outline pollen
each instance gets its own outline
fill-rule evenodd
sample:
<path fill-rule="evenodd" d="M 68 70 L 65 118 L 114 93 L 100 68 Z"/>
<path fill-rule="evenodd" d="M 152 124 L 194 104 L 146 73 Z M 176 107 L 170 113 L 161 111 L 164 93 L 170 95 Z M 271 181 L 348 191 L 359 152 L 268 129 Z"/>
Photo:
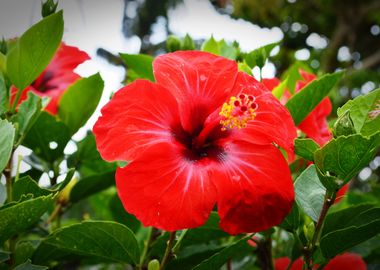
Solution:
<path fill-rule="evenodd" d="M 219 123 L 223 126 L 222 130 L 232 129 L 235 128 L 239 129 L 247 127 L 249 121 L 253 120 L 256 116 L 256 111 L 259 105 L 255 101 L 255 97 L 251 95 L 239 94 L 237 97 L 233 96 L 230 99 L 228 103 L 227 102 L 223 104 L 221 111 L 219 114 L 222 118 Z"/>

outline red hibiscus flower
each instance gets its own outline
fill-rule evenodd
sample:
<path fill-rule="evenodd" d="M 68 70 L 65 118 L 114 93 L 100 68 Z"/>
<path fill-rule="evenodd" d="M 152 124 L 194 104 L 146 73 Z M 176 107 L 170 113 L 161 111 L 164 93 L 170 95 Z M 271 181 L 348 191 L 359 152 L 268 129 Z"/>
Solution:
<path fill-rule="evenodd" d="M 233 235 L 242 232 L 262 231 L 280 223 L 290 210 L 294 199 L 293 186 L 289 169 L 286 161 L 278 147 L 282 147 L 291 158 L 293 154 L 293 141 L 296 136 L 296 131 L 289 112 L 273 96 L 265 87 L 250 76 L 238 71 L 236 62 L 204 52 L 193 51 L 179 52 L 158 56 L 153 63 L 156 84 L 145 80 L 139 80 L 119 90 L 112 99 L 102 110 L 102 115 L 95 124 L 94 129 L 98 148 L 103 158 L 109 161 L 121 160 L 130 162 L 126 167 L 116 169 L 116 184 L 120 198 L 126 210 L 134 215 L 146 226 L 152 226 L 169 231 L 197 227 L 203 224 L 216 203 L 221 220 L 221 228 Z"/>
<path fill-rule="evenodd" d="M 326 270 L 367 270 L 366 265 L 363 259 L 359 255 L 351 253 L 344 253 L 333 258 L 323 269 Z M 290 258 L 284 257 L 275 260 L 275 270 L 286 270 L 290 262 Z M 295 260 L 293 264 L 289 270 L 302 270 L 302 266 L 303 262 L 302 258 L 298 258 L 300 259 Z M 314 269 L 318 269 L 318 266 L 315 266 Z"/>
<path fill-rule="evenodd" d="M 317 142 L 321 147 L 330 140 L 332 139 L 332 134 L 328 127 L 327 120 L 327 116 L 331 113 L 332 109 L 332 105 L 330 99 L 326 96 L 314 109 L 297 127 L 303 132 L 310 138 Z M 304 88 L 307 84 L 316 79 L 316 75 L 308 73 L 300 69 L 300 73 L 303 78 L 304 79 L 297 82 L 295 91 L 298 92 Z M 280 82 L 276 77 L 271 79 L 264 79 L 263 83 L 269 90 L 273 90 Z M 291 97 L 288 91 L 284 95 L 282 101 L 284 104 Z"/>
<path fill-rule="evenodd" d="M 67 88 L 73 83 L 81 77 L 73 71 L 77 66 L 90 58 L 87 53 L 80 51 L 77 47 L 68 46 L 63 43 L 60 46 L 52 60 L 46 68 L 32 84 L 23 90 L 19 100 L 19 104 L 23 101 L 27 99 L 28 92 L 30 91 L 39 96 L 44 97 L 49 97 L 50 101 L 46 107 L 45 110 L 54 115 L 57 114 L 59 99 Z M 18 89 L 12 86 L 11 93 L 12 93 L 11 102 L 12 104 Z"/>

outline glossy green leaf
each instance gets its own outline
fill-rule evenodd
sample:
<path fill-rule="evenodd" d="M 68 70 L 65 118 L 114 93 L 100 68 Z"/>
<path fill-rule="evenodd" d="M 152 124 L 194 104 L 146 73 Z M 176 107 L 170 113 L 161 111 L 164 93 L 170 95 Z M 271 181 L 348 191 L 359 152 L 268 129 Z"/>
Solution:
<path fill-rule="evenodd" d="M 3 205 L 7 198 L 7 193 L 6 188 L 1 182 L 0 185 L 0 208 Z"/>
<path fill-rule="evenodd" d="M 1 133 L 0 140 L 0 174 L 6 167 L 8 163 L 8 162 L 11 157 L 13 146 L 15 134 L 15 130 L 12 124 L 6 120 L 1 120 L 0 118 L 0 135 Z"/>
<path fill-rule="evenodd" d="M 338 81 L 344 73 L 341 72 L 331 74 L 327 74 L 323 76 L 318 79 L 314 80 L 305 86 L 301 91 L 294 95 L 292 97 L 285 105 L 291 114 L 294 121 L 296 125 L 300 124 L 305 117 L 323 100 Z"/>
<path fill-rule="evenodd" d="M 42 105 L 42 99 L 38 96 L 31 92 L 30 93 L 29 91 L 27 100 L 26 100 L 19 105 L 17 114 L 15 116 L 15 121 L 18 125 L 18 131 L 19 135 L 23 138 L 25 136 L 35 123 L 41 113 Z"/>
<path fill-rule="evenodd" d="M 116 262 L 138 264 L 140 255 L 138 244 L 133 232 L 125 226 L 119 223 L 104 221 L 86 221 L 79 224 L 76 224 L 59 229 L 44 239 L 38 247 L 32 260 L 36 263 L 45 263 L 54 260 L 58 260 L 68 254 L 78 255 L 86 257 L 94 257 L 106 261 L 114 261 Z"/>
<path fill-rule="evenodd" d="M 305 170 L 302 173 L 295 181 L 295 187 L 296 201 L 298 205 L 312 220 L 317 221 L 321 211 L 323 205 L 326 188 L 322 184 L 319 179 L 315 167 L 315 165 L 311 165 Z"/>
<path fill-rule="evenodd" d="M 83 78 L 77 81 L 68 88 L 64 93 L 61 98 L 59 102 L 58 114 L 63 123 L 69 128 L 71 134 L 74 134 L 81 127 L 86 123 L 95 110 L 100 100 L 103 91 L 104 83 L 102 79 L 98 73 L 87 78 Z"/>
<path fill-rule="evenodd" d="M 37 198 L 23 201 L 2 209 L 0 211 L 0 244 L 14 235 L 25 230 L 37 222 L 40 218 L 52 205 L 53 200 L 51 196 L 43 196 Z"/>
<path fill-rule="evenodd" d="M 297 62 L 293 64 L 282 74 L 282 80 L 280 81 L 284 81 L 287 80 L 287 88 L 291 94 L 294 94 L 295 93 L 295 89 L 297 82 L 298 81 L 303 79 L 300 73 L 300 69 L 304 70 L 306 68 L 301 62 Z"/>
<path fill-rule="evenodd" d="M 92 195 L 101 191 L 115 184 L 115 177 L 114 179 L 115 171 L 113 170 L 99 174 L 97 174 L 85 177 L 80 179 L 74 186 L 71 191 L 70 196 L 70 202 L 77 202 Z"/>
<path fill-rule="evenodd" d="M 34 198 L 40 197 L 41 196 L 45 196 L 49 195 L 53 193 L 53 191 L 39 187 L 39 186 L 36 181 L 35 181 L 29 176 L 25 176 L 16 181 L 13 186 L 13 200 L 17 201 L 21 199 L 22 195 L 31 194 L 32 194 Z"/>
<path fill-rule="evenodd" d="M 186 34 L 181 43 L 181 50 L 193 50 L 195 49 L 195 45 L 194 41 L 191 37 L 190 35 Z"/>
<path fill-rule="evenodd" d="M 205 40 L 201 47 L 201 50 L 207 52 L 218 55 L 219 53 L 219 45 L 217 41 L 215 40 L 213 36 L 210 36 L 212 37 L 206 40 Z"/>
<path fill-rule="evenodd" d="M 16 249 L 14 253 L 14 261 L 15 265 L 19 265 L 23 263 L 32 258 L 32 256 L 35 250 L 35 245 L 33 245 L 32 241 L 18 241 L 17 246 L 16 244 Z"/>
<path fill-rule="evenodd" d="M 9 96 L 8 92 L 3 76 L 0 69 L 0 115 L 4 114 L 7 110 L 9 105 L 8 94 Z"/>
<path fill-rule="evenodd" d="M 337 177 L 340 182 L 336 184 L 342 185 L 346 183 L 371 161 L 376 153 L 378 148 L 380 145 L 380 132 L 368 138 L 364 137 L 359 134 L 356 134 L 348 136 L 342 136 L 332 140 L 319 150 L 316 151 L 314 155 L 314 160 L 316 165 L 324 176 L 328 176 Z"/>
<path fill-rule="evenodd" d="M 136 233 L 142 224 L 138 221 L 134 215 L 130 214 L 125 210 L 119 197 L 116 193 L 111 199 L 109 202 L 109 208 L 114 220 L 119 223 L 121 223 L 125 225 L 132 230 L 132 231 Z"/>
<path fill-rule="evenodd" d="M 261 68 L 264 66 L 267 59 L 269 57 L 270 53 L 275 47 L 279 45 L 278 41 L 277 43 L 272 43 L 265 46 L 263 46 L 243 55 L 243 59 L 244 58 L 246 63 L 253 69 L 256 65 L 257 66 Z"/>
<path fill-rule="evenodd" d="M 205 41 L 202 45 L 202 51 L 204 51 L 212 53 L 216 55 L 219 55 L 230 59 L 235 60 L 237 56 L 237 49 L 232 45 L 226 43 L 224 39 L 217 41 L 212 37 L 211 38 Z"/>
<path fill-rule="evenodd" d="M 68 128 L 65 124 L 58 120 L 47 112 L 42 112 L 34 124 L 29 131 L 23 142 L 23 144 L 33 150 L 36 155 L 41 158 L 51 163 L 63 156 L 63 151 L 71 137 L 70 132 Z"/>
<path fill-rule="evenodd" d="M 252 69 L 244 62 L 239 62 L 238 65 L 238 70 L 241 71 L 245 72 L 246 73 L 251 76 L 253 76 Z"/>
<path fill-rule="evenodd" d="M 236 254 L 238 254 L 241 249 L 248 245 L 247 243 L 248 237 L 245 237 L 229 245 L 209 258 L 199 264 L 192 269 L 195 270 L 204 270 L 215 269 L 219 269 L 231 258 Z"/>
<path fill-rule="evenodd" d="M 75 167 L 82 177 L 85 177 L 96 174 L 101 174 L 106 171 L 115 170 L 116 168 L 116 164 L 107 162 L 102 159 L 97 149 L 95 138 L 93 134 L 89 133 L 85 138 L 77 143 L 77 151 L 70 156 L 68 160 L 68 167 Z"/>
<path fill-rule="evenodd" d="M 314 152 L 320 148 L 318 144 L 314 141 L 311 139 L 296 139 L 294 143 L 295 153 L 300 156 L 308 160 L 313 161 L 314 159 Z"/>
<path fill-rule="evenodd" d="M 182 246 L 186 246 L 191 245 L 202 243 L 206 243 L 206 242 L 218 239 L 225 237 L 228 237 L 228 234 L 221 230 L 219 224 L 220 220 L 219 215 L 215 212 L 211 212 L 209 217 L 205 224 L 197 228 L 191 229 L 188 231 L 183 241 Z"/>
<path fill-rule="evenodd" d="M 356 131 L 361 134 L 365 136 L 369 136 L 375 133 L 380 131 L 380 88 L 365 95 L 359 96 L 354 99 L 349 101 L 344 105 L 337 110 L 338 117 L 342 117 L 348 110 Z"/>
<path fill-rule="evenodd" d="M 173 52 L 179 50 L 180 50 L 181 46 L 181 40 L 177 37 L 173 35 L 171 35 L 167 38 L 166 43 L 166 47 L 168 52 Z"/>
<path fill-rule="evenodd" d="M 320 242 L 320 246 L 323 256 L 327 258 L 331 258 L 375 236 L 380 233 L 380 207 L 376 207 L 366 204 L 368 205 L 360 205 L 354 206 L 338 211 L 330 213 L 326 218 L 325 224 L 322 232 L 322 236 Z"/>
<path fill-rule="evenodd" d="M 139 78 L 144 79 L 150 80 L 150 81 L 154 82 L 153 69 L 152 65 L 154 58 L 148 55 L 140 54 L 125 54 L 121 53 L 120 56 L 123 59 L 127 66 L 127 72 L 128 76 L 131 75 L 130 72 L 133 71 L 133 76 L 130 78 L 132 81 Z"/>
<path fill-rule="evenodd" d="M 33 82 L 49 63 L 60 45 L 63 32 L 63 16 L 62 11 L 58 12 L 58 13 L 48 16 L 27 30 L 18 40 L 15 45 L 10 51 L 7 56 L 7 60 L 6 64 L 7 68 L 7 73 L 13 85 L 14 85 L 21 90 L 25 88 Z"/>
<path fill-rule="evenodd" d="M 272 90 L 272 93 L 276 98 L 280 100 L 283 95 L 284 95 L 286 88 L 288 84 L 288 78 L 284 80 L 277 86 Z"/>
<path fill-rule="evenodd" d="M 294 203 L 291 211 L 286 217 L 283 221 L 279 226 L 284 229 L 290 231 L 296 231 L 300 224 L 300 215 L 298 207 L 296 203 Z"/>
<path fill-rule="evenodd" d="M 10 252 L 8 252 L 0 250 L 0 263 L 9 260 L 10 256 Z"/>
<path fill-rule="evenodd" d="M 36 265 L 32 264 L 30 260 L 26 261 L 25 263 L 21 264 L 14 268 L 14 270 L 45 270 L 49 268 L 45 266 Z"/>
<path fill-rule="evenodd" d="M 343 114 L 339 116 L 339 117 L 334 124 L 333 130 L 333 134 L 335 138 L 341 136 L 348 136 L 357 133 L 355 129 L 354 124 L 350 115 L 350 110 L 348 110 Z"/>
<path fill-rule="evenodd" d="M 26 262 L 15 267 L 14 270 L 44 270 L 49 269 L 45 266 L 38 265 L 32 264 L 32 262 L 30 260 L 27 260 Z"/>

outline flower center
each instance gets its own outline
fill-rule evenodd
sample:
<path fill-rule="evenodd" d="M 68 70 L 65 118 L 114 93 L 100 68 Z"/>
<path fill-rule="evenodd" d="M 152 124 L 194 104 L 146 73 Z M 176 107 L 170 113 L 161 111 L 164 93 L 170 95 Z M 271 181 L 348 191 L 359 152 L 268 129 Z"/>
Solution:
<path fill-rule="evenodd" d="M 224 103 L 221 110 L 219 114 L 222 118 L 219 123 L 223 126 L 222 129 L 223 131 L 229 129 L 237 128 L 238 129 L 245 128 L 249 121 L 253 120 L 256 116 L 255 110 L 259 107 L 255 101 L 255 97 L 251 95 L 241 94 L 236 97 L 232 96 L 228 103 Z"/>

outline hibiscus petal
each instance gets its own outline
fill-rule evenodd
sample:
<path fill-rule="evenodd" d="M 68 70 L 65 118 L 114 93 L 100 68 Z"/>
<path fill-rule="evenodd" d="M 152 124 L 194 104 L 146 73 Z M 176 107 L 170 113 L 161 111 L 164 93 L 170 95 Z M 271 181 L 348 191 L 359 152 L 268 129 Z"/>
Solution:
<path fill-rule="evenodd" d="M 326 265 L 324 269 L 327 270 L 336 270 L 340 269 L 349 270 L 366 270 L 367 268 L 365 263 L 362 258 L 358 255 L 353 253 L 345 253 L 341 255 L 339 255 L 334 258 Z"/>
<path fill-rule="evenodd" d="M 266 144 L 274 142 L 286 150 L 290 160 L 292 160 L 294 155 L 294 140 L 297 136 L 296 129 L 293 121 L 289 112 L 262 84 L 258 82 L 252 77 L 240 71 L 233 91 L 236 95 L 240 93 L 251 94 L 256 98 L 256 102 L 258 106 L 255 119 L 249 122 L 247 127 L 233 132 L 233 136 L 257 144 Z"/>
<path fill-rule="evenodd" d="M 185 131 L 192 133 L 199 130 L 207 116 L 217 108 L 223 104 L 229 96 L 237 75 L 237 67 L 236 62 L 209 53 L 196 51 L 180 51 L 163 55 L 156 58 L 153 64 L 154 75 L 157 83 L 161 84 L 171 91 L 180 104 L 179 110 L 180 112 L 182 125 Z"/>
<path fill-rule="evenodd" d="M 303 132 L 310 138 L 317 142 L 321 147 L 330 140 L 332 139 L 332 134 L 328 126 L 327 120 L 327 116 L 331 113 L 332 109 L 332 105 L 330 99 L 326 98 L 321 101 L 307 117 L 298 125 L 299 129 Z"/>
<path fill-rule="evenodd" d="M 215 188 L 209 180 L 209 167 L 215 166 L 210 160 L 204 159 L 198 162 L 191 161 L 184 159 L 183 152 L 183 147 L 179 144 L 162 143 L 149 148 L 146 154 L 137 158 L 124 168 L 118 168 L 116 175 L 116 183 L 119 195 L 124 206 L 127 212 L 134 214 L 145 226 L 152 226 L 169 231 L 198 227 L 206 221 L 216 201 L 216 193 Z"/>
<path fill-rule="evenodd" d="M 93 129 L 96 138 L 98 149 L 104 159 L 109 161 L 122 160 L 126 161 L 131 160 L 142 153 L 146 148 L 152 145 L 163 142 L 169 142 L 174 140 L 171 129 L 172 126 L 179 122 L 178 117 L 177 103 L 169 91 L 155 84 L 145 80 L 138 80 L 133 83 L 119 90 L 112 99 L 102 110 L 102 115 L 96 123 Z"/>
<path fill-rule="evenodd" d="M 77 47 L 69 46 L 62 42 L 53 59 L 46 69 L 46 70 L 55 74 L 59 74 L 63 75 L 69 72 L 73 73 L 73 71 L 77 66 L 85 61 L 90 59 L 89 55 L 85 52 L 78 49 Z"/>
<path fill-rule="evenodd" d="M 224 145 L 225 154 L 221 161 L 221 170 L 219 170 L 214 182 L 217 187 L 218 195 L 218 210 L 221 220 L 221 224 L 222 229 L 231 234 L 235 234 L 245 232 L 257 232 L 262 231 L 279 224 L 290 211 L 294 200 L 294 190 L 290 171 L 287 164 L 280 151 L 274 145 L 256 145 L 243 141 L 226 141 Z"/>

